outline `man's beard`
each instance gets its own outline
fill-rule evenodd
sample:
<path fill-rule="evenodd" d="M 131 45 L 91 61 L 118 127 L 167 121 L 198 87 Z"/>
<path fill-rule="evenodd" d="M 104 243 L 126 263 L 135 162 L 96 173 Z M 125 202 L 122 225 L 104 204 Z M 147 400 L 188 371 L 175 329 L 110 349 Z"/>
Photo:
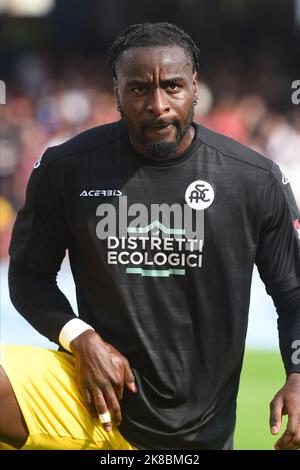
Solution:
<path fill-rule="evenodd" d="M 169 140 L 165 141 L 161 140 L 155 141 L 149 141 L 142 135 L 137 136 L 133 129 L 131 123 L 126 114 L 121 108 L 120 112 L 121 116 L 124 121 L 126 126 L 128 130 L 133 136 L 143 147 L 148 157 L 154 160 L 170 160 L 176 158 L 176 152 L 181 141 L 188 131 L 193 121 L 194 115 L 194 108 L 192 105 L 186 119 L 182 124 L 177 121 L 172 121 L 172 124 L 177 128 L 176 137 L 174 140 Z"/>

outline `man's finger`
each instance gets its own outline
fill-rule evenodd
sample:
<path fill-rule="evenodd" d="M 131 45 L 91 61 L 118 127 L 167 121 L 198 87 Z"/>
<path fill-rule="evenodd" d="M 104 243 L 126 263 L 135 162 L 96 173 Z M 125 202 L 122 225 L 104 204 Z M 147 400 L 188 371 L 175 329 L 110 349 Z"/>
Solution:
<path fill-rule="evenodd" d="M 294 437 L 295 438 L 293 438 L 287 442 L 283 442 L 275 447 L 277 451 L 278 450 L 299 450 L 300 448 L 300 441 Z"/>
<path fill-rule="evenodd" d="M 92 394 L 87 388 L 83 388 L 83 394 L 87 408 L 88 408 L 89 413 L 93 419 L 99 418 L 98 417 L 97 412 L 92 395 Z"/>
<path fill-rule="evenodd" d="M 128 361 L 125 365 L 124 377 L 124 381 L 126 385 L 129 389 L 135 393 L 139 392 L 138 391 L 135 380 L 135 376 L 131 368 L 130 367 Z"/>
<path fill-rule="evenodd" d="M 276 442 L 275 447 L 278 450 L 289 450 L 293 448 L 297 443 L 296 444 L 296 439 L 298 432 L 300 424 L 299 419 L 299 415 L 294 414 L 290 414 L 288 418 L 288 422 L 286 430 L 279 440 Z"/>
<path fill-rule="evenodd" d="M 281 437 L 275 444 L 275 446 L 274 446 L 276 450 L 291 450 L 294 446 L 294 438 L 295 436 L 286 431 Z"/>
<path fill-rule="evenodd" d="M 105 390 L 103 390 L 103 394 L 107 405 L 109 410 L 113 417 L 116 423 L 116 426 L 119 426 L 122 420 L 122 415 L 120 405 L 115 393 L 115 390 L 111 387 L 109 387 Z"/>
<path fill-rule="evenodd" d="M 300 448 L 300 425 L 299 425 L 297 434 L 296 435 L 292 441 L 292 445 L 291 450 L 299 450 Z"/>
<path fill-rule="evenodd" d="M 282 418 L 282 413 L 283 403 L 281 398 L 278 398 L 273 400 L 270 404 L 270 421 L 269 419 L 271 433 L 274 435 L 278 434 L 281 428 Z"/>
<path fill-rule="evenodd" d="M 111 419 L 109 411 L 101 390 L 97 388 L 97 390 L 93 392 L 93 396 L 95 405 L 100 422 L 102 424 L 105 431 L 111 431 L 112 429 Z"/>
<path fill-rule="evenodd" d="M 122 384 L 115 385 L 114 388 L 118 401 L 121 401 L 123 399 L 124 389 L 124 383 L 120 383 Z"/>
<path fill-rule="evenodd" d="M 77 379 L 76 383 L 79 393 L 83 400 L 87 408 L 90 415 L 93 419 L 97 418 L 97 414 L 92 396 L 92 395 L 87 387 L 87 386 L 82 385 L 80 381 L 78 380 Z"/>
<path fill-rule="evenodd" d="M 292 435 L 296 435 L 297 434 L 300 423 L 300 415 L 295 413 L 291 413 L 293 414 L 288 415 L 287 432 L 288 432 Z"/>

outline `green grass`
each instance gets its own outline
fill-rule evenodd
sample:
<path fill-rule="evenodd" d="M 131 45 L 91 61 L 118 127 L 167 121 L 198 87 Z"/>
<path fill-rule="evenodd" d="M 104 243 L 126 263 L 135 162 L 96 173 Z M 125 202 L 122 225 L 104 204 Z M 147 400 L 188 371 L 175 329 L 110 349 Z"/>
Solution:
<path fill-rule="evenodd" d="M 234 449 L 244 450 L 249 449 L 253 450 L 266 449 L 272 450 L 278 437 L 271 436 L 269 428 L 269 403 L 277 392 L 283 385 L 285 381 L 285 376 L 281 358 L 279 353 L 255 351 L 248 351 L 245 353 L 244 364 L 241 379 L 238 399 L 237 416 L 237 422 L 234 443 Z M 286 424 L 286 417 L 283 422 Z"/>

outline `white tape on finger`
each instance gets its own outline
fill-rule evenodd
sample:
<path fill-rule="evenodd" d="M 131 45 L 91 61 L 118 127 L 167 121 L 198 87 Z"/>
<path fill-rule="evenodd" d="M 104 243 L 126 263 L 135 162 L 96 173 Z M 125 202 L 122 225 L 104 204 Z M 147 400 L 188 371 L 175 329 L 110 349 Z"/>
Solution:
<path fill-rule="evenodd" d="M 106 412 L 102 414 L 99 414 L 99 419 L 101 423 L 106 423 L 111 422 L 110 412 Z"/>

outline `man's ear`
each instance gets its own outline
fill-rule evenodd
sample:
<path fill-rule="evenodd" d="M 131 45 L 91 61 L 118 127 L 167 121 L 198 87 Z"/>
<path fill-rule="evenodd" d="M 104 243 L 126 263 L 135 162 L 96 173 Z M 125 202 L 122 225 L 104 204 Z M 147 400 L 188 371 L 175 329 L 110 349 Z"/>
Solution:
<path fill-rule="evenodd" d="M 113 78 L 114 93 L 115 95 L 117 105 L 116 107 L 119 112 L 120 106 L 120 102 L 119 98 L 118 89 L 117 79 L 115 78 Z"/>
<path fill-rule="evenodd" d="M 193 86 L 194 96 L 197 97 L 198 97 L 198 76 L 197 72 L 194 72 L 193 75 Z"/>
<path fill-rule="evenodd" d="M 118 92 L 118 87 L 117 80 L 114 76 L 113 81 L 113 86 L 115 95 L 117 96 Z"/>

